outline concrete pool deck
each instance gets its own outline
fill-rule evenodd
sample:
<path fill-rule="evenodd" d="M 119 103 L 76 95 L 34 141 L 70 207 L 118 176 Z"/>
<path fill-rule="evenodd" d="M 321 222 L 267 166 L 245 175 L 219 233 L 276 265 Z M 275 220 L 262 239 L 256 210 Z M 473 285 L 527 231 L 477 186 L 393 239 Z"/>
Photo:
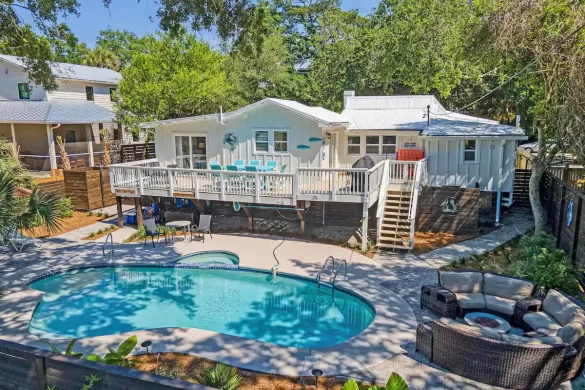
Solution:
<path fill-rule="evenodd" d="M 291 376 L 308 375 L 313 368 L 319 368 L 327 375 L 348 375 L 375 366 L 396 355 L 406 353 L 405 347 L 413 342 L 415 336 L 416 320 L 413 310 L 398 294 L 380 287 L 387 275 L 384 266 L 358 253 L 345 248 L 300 240 L 293 240 L 270 236 L 213 234 L 213 239 L 207 237 L 204 243 L 196 240 L 192 242 L 177 241 L 172 245 L 158 244 L 154 249 L 149 243 L 115 244 L 115 264 L 162 263 L 188 253 L 211 250 L 229 250 L 238 254 L 241 266 L 270 270 L 276 263 L 273 250 L 280 263 L 278 271 L 314 278 L 329 255 L 349 262 L 347 280 L 340 279 L 337 284 L 361 295 L 373 305 L 376 311 L 374 322 L 360 334 L 341 344 L 326 348 L 310 349 L 287 347 L 198 329 L 168 328 L 78 339 L 78 350 L 87 353 L 106 353 L 108 347 L 115 346 L 132 334 L 136 334 L 139 341 L 152 340 L 151 351 L 158 352 L 168 351 L 189 353 L 251 370 Z M 46 241 L 41 251 L 29 250 L 23 253 L 0 253 L 0 259 L 8 254 L 11 260 L 0 262 L 1 280 L 9 283 L 9 295 L 0 301 L 0 333 L 3 339 L 31 346 L 44 347 L 37 338 L 28 332 L 28 324 L 42 293 L 23 285 L 21 281 L 52 271 L 78 266 L 103 263 L 102 244 L 97 242 L 83 243 L 52 239 Z M 57 346 L 64 347 L 69 339 L 53 340 Z M 144 352 L 138 346 L 136 353 Z"/>

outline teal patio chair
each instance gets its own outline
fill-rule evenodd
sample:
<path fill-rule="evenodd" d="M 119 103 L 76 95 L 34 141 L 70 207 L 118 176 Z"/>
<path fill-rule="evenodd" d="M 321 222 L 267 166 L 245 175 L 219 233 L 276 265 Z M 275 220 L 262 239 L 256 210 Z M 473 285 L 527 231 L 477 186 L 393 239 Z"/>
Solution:
<path fill-rule="evenodd" d="M 243 188 L 245 183 L 244 175 L 229 174 L 227 175 L 228 183 L 228 192 L 235 192 L 240 193 Z M 239 172 L 240 170 L 237 165 L 226 165 L 227 171 L 234 172 Z"/>
<path fill-rule="evenodd" d="M 287 164 L 283 164 L 285 165 L 282 165 L 280 169 L 280 173 L 286 173 Z"/>
<path fill-rule="evenodd" d="M 278 166 L 278 162 L 275 160 L 269 160 L 268 162 L 267 160 L 266 166 L 271 168 L 272 171 L 276 171 Z"/>
<path fill-rule="evenodd" d="M 234 161 L 234 165 L 244 167 L 245 165 L 245 160 L 241 159 L 237 159 Z"/>
<path fill-rule="evenodd" d="M 250 159 L 248 167 L 249 166 L 258 166 L 260 165 L 260 161 L 258 160 L 251 160 Z"/>
<path fill-rule="evenodd" d="M 221 188 L 221 175 L 217 173 L 213 173 L 211 174 L 212 182 L 212 191 L 215 192 L 219 192 Z M 210 162 L 210 166 L 212 171 L 222 171 L 223 169 L 221 165 L 218 164 L 220 163 L 214 162 Z"/>
<path fill-rule="evenodd" d="M 210 161 L 209 164 L 212 170 L 219 170 L 217 168 L 218 166 L 220 171 L 221 169 L 221 164 L 217 161 Z"/>

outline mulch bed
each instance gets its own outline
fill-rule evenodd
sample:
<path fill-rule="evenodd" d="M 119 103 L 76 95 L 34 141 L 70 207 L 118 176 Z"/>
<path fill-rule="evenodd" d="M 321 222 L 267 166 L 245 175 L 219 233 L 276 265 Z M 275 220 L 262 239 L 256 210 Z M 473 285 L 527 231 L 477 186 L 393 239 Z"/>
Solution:
<path fill-rule="evenodd" d="M 176 353 L 164 353 L 158 354 L 152 353 L 133 357 L 134 361 L 134 368 L 141 371 L 153 373 L 158 366 L 165 372 L 179 372 L 179 379 L 194 382 L 192 374 L 202 367 L 204 367 L 216 364 L 216 362 L 200 358 L 196 356 Z M 266 374 L 237 368 L 238 374 L 244 378 L 238 390 L 316 390 L 315 377 L 290 377 Z M 318 389 L 323 390 L 341 390 L 346 380 L 337 378 L 327 377 L 320 377 Z"/>
<path fill-rule="evenodd" d="M 77 229 L 83 227 L 93 224 L 102 220 L 106 217 L 102 216 L 90 215 L 86 212 L 73 211 L 73 216 L 69 218 L 65 218 L 60 221 L 60 227 L 54 232 L 49 233 L 42 225 L 34 228 L 29 231 L 25 231 L 24 234 L 39 238 L 52 237 L 66 233 Z"/>

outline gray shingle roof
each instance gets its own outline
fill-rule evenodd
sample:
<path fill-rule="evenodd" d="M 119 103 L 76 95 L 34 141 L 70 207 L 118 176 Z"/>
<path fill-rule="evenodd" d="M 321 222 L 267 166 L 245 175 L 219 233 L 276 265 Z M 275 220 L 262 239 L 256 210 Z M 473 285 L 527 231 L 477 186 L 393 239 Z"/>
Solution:
<path fill-rule="evenodd" d="M 521 137 L 525 136 L 523 129 L 512 126 L 474 121 L 470 121 L 451 119 L 433 118 L 430 126 L 423 131 L 421 136 L 436 136 L 440 137 L 449 136 L 462 137 L 466 136 L 475 137 L 503 137 L 507 136 L 516 137 Z"/>
<path fill-rule="evenodd" d="M 120 73 L 109 69 L 80 65 L 56 62 L 50 64 L 53 75 L 58 78 L 75 80 L 90 81 L 99 83 L 112 84 L 117 85 L 122 78 Z M 26 68 L 26 65 L 20 57 L 8 55 L 0 54 L 0 59 L 22 68 Z"/>
<path fill-rule="evenodd" d="M 54 99 L 49 101 L 0 101 L 0 123 L 46 123 L 50 124 L 81 123 L 108 123 L 113 122 L 115 118 L 115 114 L 111 111 L 92 102 L 80 100 L 58 99 Z"/>

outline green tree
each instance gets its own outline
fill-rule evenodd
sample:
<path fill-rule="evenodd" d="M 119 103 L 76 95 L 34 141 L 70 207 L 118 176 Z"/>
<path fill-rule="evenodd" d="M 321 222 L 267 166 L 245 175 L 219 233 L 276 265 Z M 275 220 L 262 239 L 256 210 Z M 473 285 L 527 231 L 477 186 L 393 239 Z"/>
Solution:
<path fill-rule="evenodd" d="M 125 125 L 135 128 L 139 122 L 158 119 L 164 119 L 195 115 L 207 114 L 217 112 L 219 106 L 224 101 L 230 90 L 223 64 L 225 58 L 220 54 L 211 50 L 209 46 L 183 30 L 177 35 L 148 36 L 144 38 L 145 52 L 136 52 L 132 54 L 130 65 L 122 70 L 122 80 L 119 86 L 121 101 L 117 107 L 118 120 Z"/>
<path fill-rule="evenodd" d="M 0 2 L 0 35 L 3 47 L 8 48 L 11 53 L 24 57 L 24 61 L 31 81 L 42 86 L 47 90 L 52 90 L 56 88 L 56 84 L 48 62 L 53 59 L 53 53 L 49 41 L 61 40 L 67 42 L 72 42 L 71 33 L 65 24 L 59 23 L 59 17 L 65 17 L 69 15 L 78 15 L 79 5 L 77 0 L 6 0 Z M 27 25 L 19 15 L 23 12 L 29 13 L 34 25 Z M 111 0 L 102 0 L 105 6 L 109 5 Z M 34 33 L 33 28 L 39 31 L 41 35 Z"/>
<path fill-rule="evenodd" d="M 123 68 L 129 64 L 133 53 L 139 51 L 143 50 L 142 39 L 140 38 L 134 33 L 127 30 L 121 30 L 108 29 L 104 30 L 101 30 L 96 40 L 96 48 L 102 48 L 114 53 L 120 62 L 120 67 Z"/>
<path fill-rule="evenodd" d="M 105 68 L 117 71 L 121 70 L 120 69 L 120 61 L 114 52 L 100 46 L 98 46 L 87 53 L 83 58 L 81 62 L 84 65 L 92 66 L 94 67 Z"/>
<path fill-rule="evenodd" d="M 474 3 L 467 0 L 430 0 L 425 2 L 417 0 L 383 0 L 373 15 L 376 31 L 375 41 L 371 53 L 371 60 L 375 66 L 373 71 L 378 77 L 377 81 L 385 90 L 397 93 L 423 93 L 436 92 L 443 98 L 448 97 L 453 89 L 461 83 L 463 79 L 476 70 L 475 65 L 467 59 L 466 51 L 478 20 Z"/>
<path fill-rule="evenodd" d="M 514 73 L 510 73 L 503 82 L 512 84 L 522 92 L 533 129 L 538 138 L 539 154 L 534 158 L 529 192 L 537 233 L 546 231 L 545 211 L 540 200 L 540 183 L 542 176 L 551 163 L 555 155 L 560 151 L 573 151 L 585 144 L 585 113 L 583 109 L 585 93 L 585 75 L 583 71 L 585 60 L 585 3 L 568 0 L 494 0 L 487 3 L 487 9 L 480 35 L 482 45 L 477 45 L 480 51 L 489 51 L 492 56 L 507 57 L 515 66 Z"/>

